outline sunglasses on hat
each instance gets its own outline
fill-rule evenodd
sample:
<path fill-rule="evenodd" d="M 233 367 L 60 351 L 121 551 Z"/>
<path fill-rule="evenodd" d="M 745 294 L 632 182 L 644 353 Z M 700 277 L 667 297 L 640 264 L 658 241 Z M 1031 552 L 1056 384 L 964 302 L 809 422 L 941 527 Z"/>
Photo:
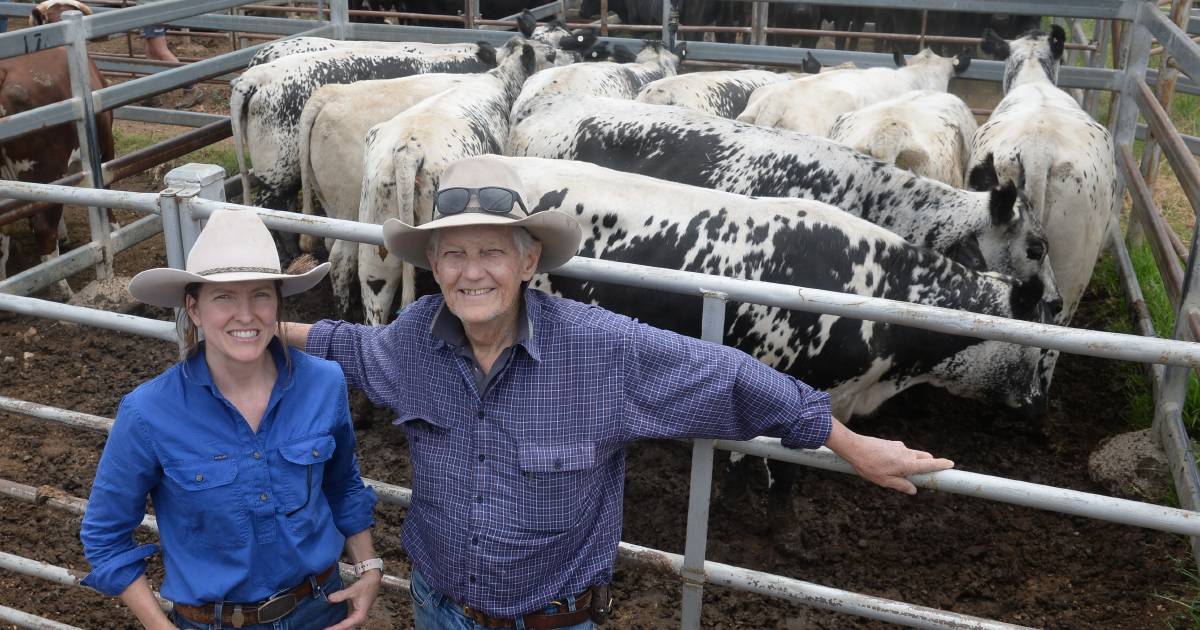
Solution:
<path fill-rule="evenodd" d="M 434 204 L 434 210 L 444 216 L 456 214 L 466 211 L 473 196 L 477 200 L 479 208 L 484 212 L 496 214 L 508 214 L 512 212 L 514 205 L 519 205 L 522 211 L 528 216 L 528 210 L 518 194 L 511 189 L 493 186 L 476 188 L 454 187 L 440 189 L 435 195 Z"/>

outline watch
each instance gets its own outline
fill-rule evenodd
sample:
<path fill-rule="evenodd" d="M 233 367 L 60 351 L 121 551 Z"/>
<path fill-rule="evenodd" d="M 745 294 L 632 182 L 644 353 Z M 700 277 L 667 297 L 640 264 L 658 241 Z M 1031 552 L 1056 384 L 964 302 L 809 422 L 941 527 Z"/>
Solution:
<path fill-rule="evenodd" d="M 353 565 L 353 571 L 356 577 L 361 577 L 365 572 L 378 569 L 382 574 L 384 566 L 384 561 L 380 558 L 371 558 Z"/>

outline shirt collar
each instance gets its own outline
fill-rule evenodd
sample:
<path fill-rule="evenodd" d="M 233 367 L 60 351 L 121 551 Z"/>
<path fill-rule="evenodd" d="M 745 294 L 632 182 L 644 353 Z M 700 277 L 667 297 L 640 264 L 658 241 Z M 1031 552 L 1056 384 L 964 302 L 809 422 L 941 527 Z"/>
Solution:
<path fill-rule="evenodd" d="M 205 341 L 200 341 L 198 347 L 197 352 L 183 362 L 183 370 L 185 378 L 194 384 L 210 388 L 215 392 L 216 388 L 205 358 L 206 354 Z M 290 352 L 290 349 L 285 348 L 278 337 L 273 337 L 268 346 L 277 369 L 277 378 L 275 387 L 285 391 L 290 387 L 293 380 L 288 369 L 284 352 Z"/>
<path fill-rule="evenodd" d="M 470 351 L 461 320 L 450 311 L 443 300 L 430 325 L 430 332 L 434 339 L 459 351 L 463 355 L 463 350 Z M 517 334 L 513 345 L 522 347 L 535 361 L 540 361 L 540 352 L 533 334 L 533 323 L 536 313 L 540 312 L 540 305 L 529 297 L 530 289 L 526 289 L 521 300 Z"/>

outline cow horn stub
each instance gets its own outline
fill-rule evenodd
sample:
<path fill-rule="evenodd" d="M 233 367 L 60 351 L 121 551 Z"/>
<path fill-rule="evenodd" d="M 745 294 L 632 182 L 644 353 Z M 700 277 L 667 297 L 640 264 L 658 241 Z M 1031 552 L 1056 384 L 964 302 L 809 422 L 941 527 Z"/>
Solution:
<path fill-rule="evenodd" d="M 896 67 L 904 67 L 908 64 L 903 54 L 898 47 L 893 46 L 892 52 L 893 54 L 893 60 Z"/>

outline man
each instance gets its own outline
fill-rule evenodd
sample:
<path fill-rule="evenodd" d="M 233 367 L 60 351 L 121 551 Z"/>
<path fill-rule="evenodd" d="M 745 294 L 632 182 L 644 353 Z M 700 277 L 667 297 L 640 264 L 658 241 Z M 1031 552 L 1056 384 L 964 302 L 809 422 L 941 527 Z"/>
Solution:
<path fill-rule="evenodd" d="M 517 174 L 486 155 L 455 162 L 442 172 L 433 221 L 414 228 L 391 218 L 383 228 L 389 252 L 433 272 L 442 294 L 415 301 L 385 328 L 328 321 L 287 325 L 287 341 L 342 364 L 348 383 L 363 390 L 375 404 L 393 408 L 407 434 L 413 459 L 414 491 L 402 538 L 413 564 L 412 587 L 416 628 L 591 628 L 589 607 L 603 616 L 621 529 L 625 446 L 636 439 L 696 437 L 747 439 L 760 435 L 781 437 L 784 445 L 800 449 L 827 445 L 871 481 L 908 493 L 916 492 L 905 476 L 950 468 L 953 463 L 891 442 L 855 434 L 830 416 L 829 396 L 772 369 L 740 351 L 656 329 L 608 311 L 525 288 L 533 274 L 553 270 L 574 256 L 582 234 L 573 217 L 555 210 L 528 215 Z"/>

